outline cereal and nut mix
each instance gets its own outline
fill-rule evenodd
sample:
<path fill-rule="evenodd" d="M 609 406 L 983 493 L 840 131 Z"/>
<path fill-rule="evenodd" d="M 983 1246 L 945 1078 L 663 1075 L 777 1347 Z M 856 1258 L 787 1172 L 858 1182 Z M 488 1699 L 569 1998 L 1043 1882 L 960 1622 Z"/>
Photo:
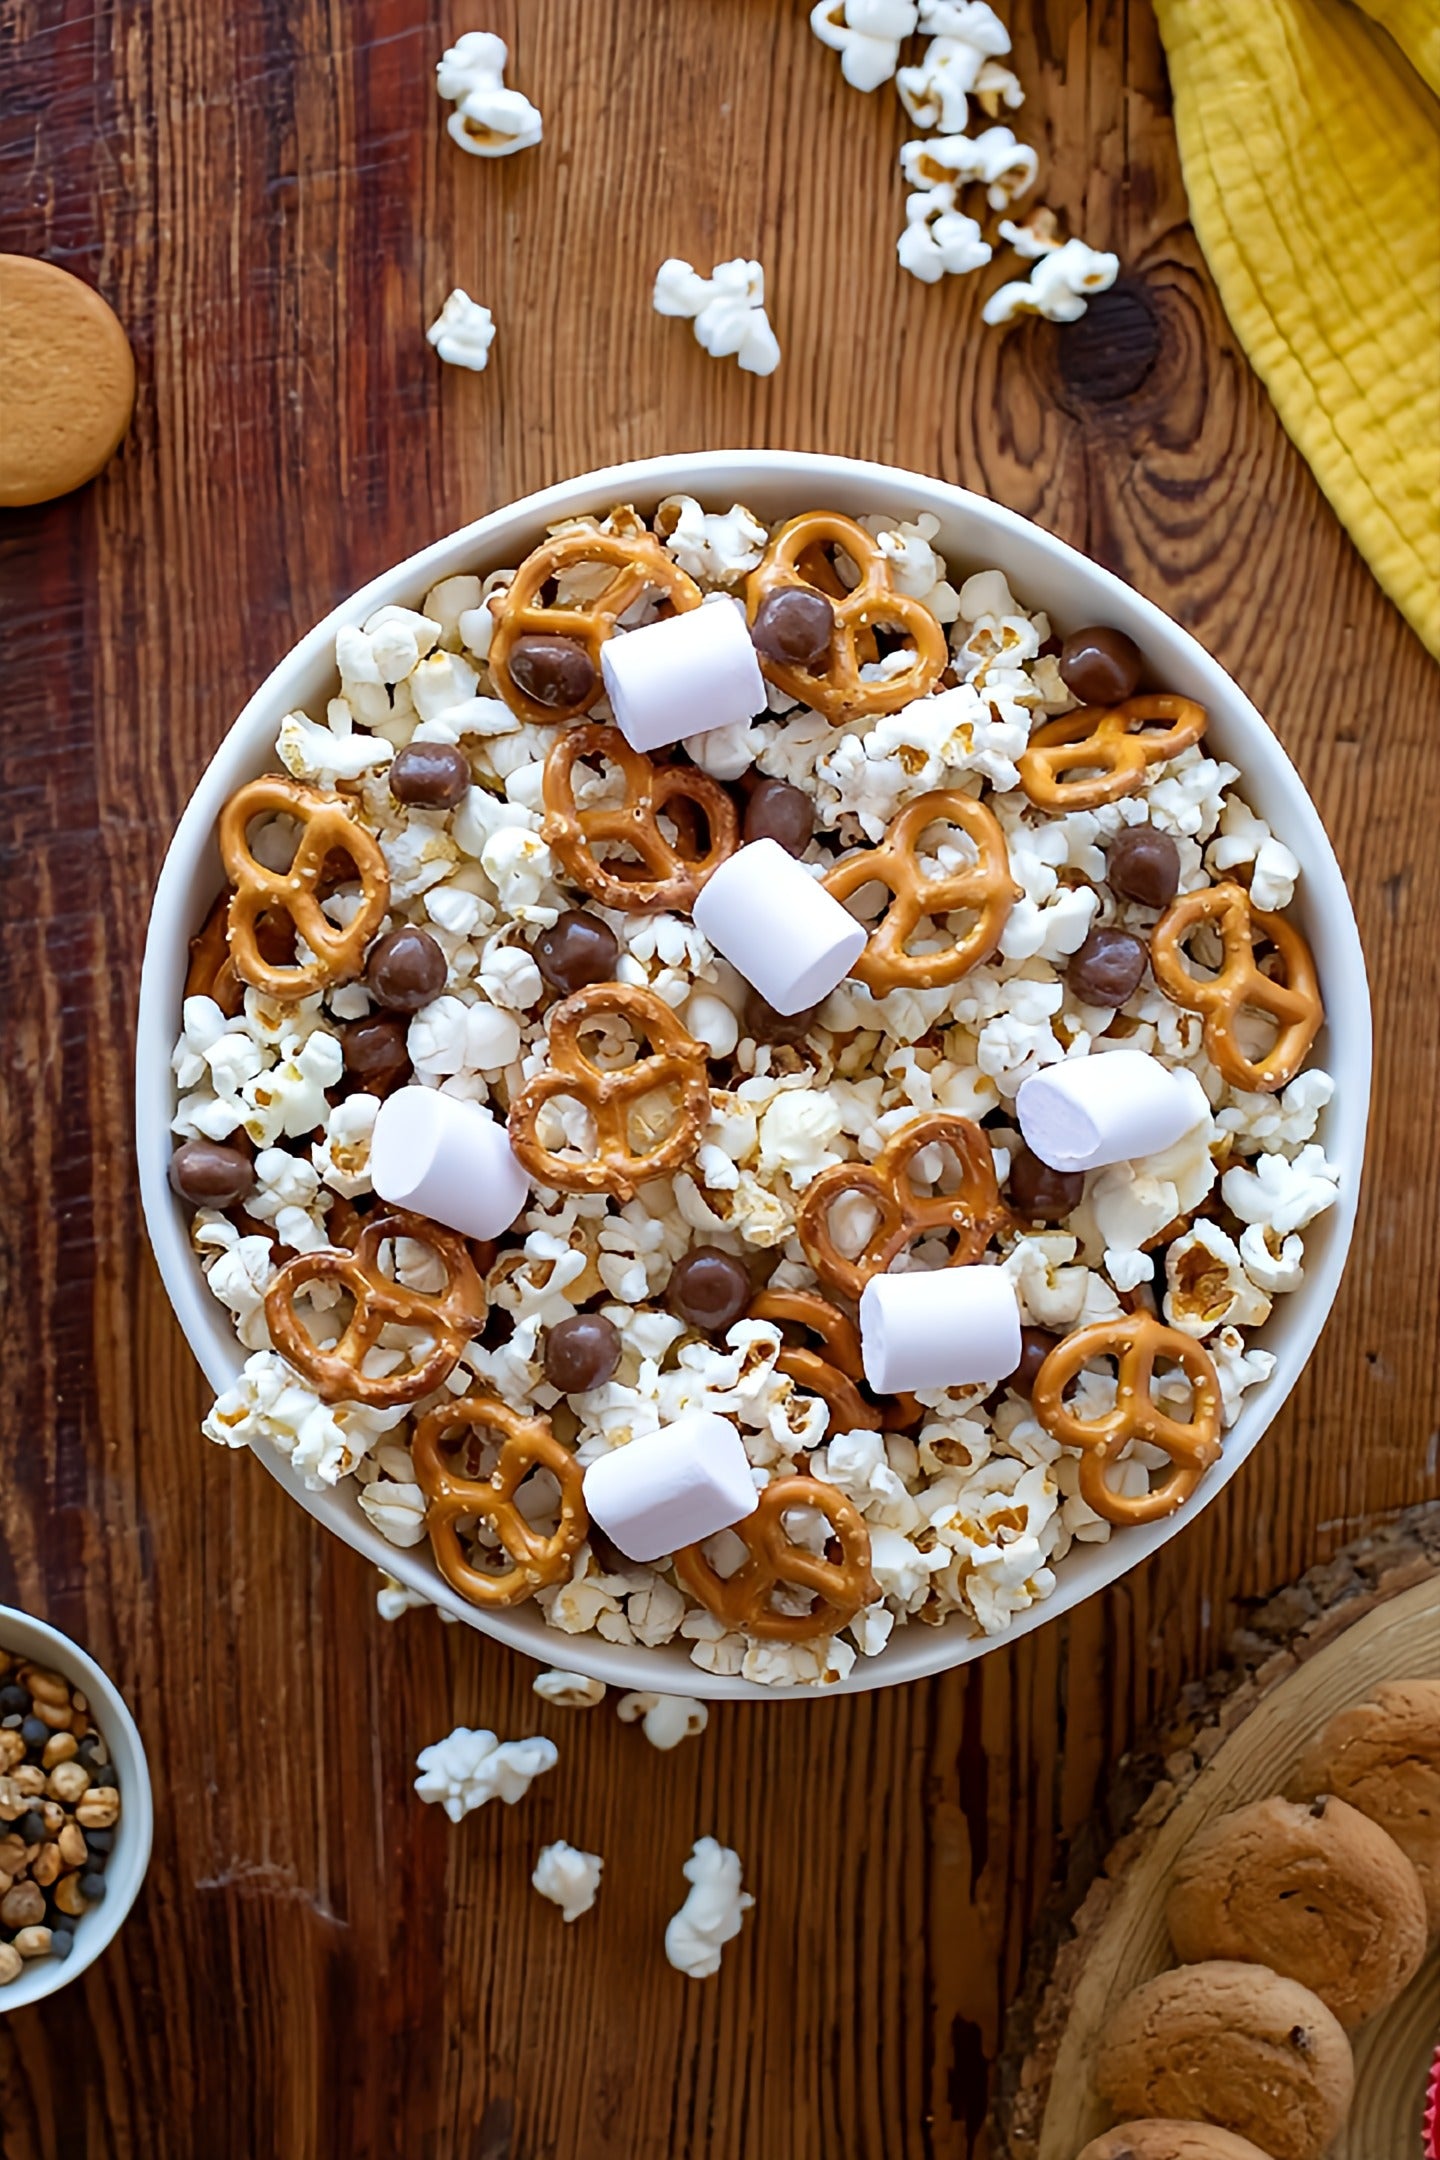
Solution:
<path fill-rule="evenodd" d="M 91 1719 L 87 1698 L 60 1676 L 0 1647 L 0 1934 L 0 1987 L 17 1978 L 29 1959 L 69 1956 L 77 1922 L 106 1895 L 105 1875 L 122 1801 L 104 1740 Z"/>
<path fill-rule="evenodd" d="M 1244 1396 L 1275 1364 L 1253 1333 L 1303 1277 L 1309 1227 L 1339 1194 L 1322 1127 L 1333 1084 L 1308 1058 L 1324 1014 L 1309 948 L 1288 915 L 1301 865 L 1245 799 L 1243 776 L 1209 746 L 1204 709 L 1152 678 L 1131 639 L 1101 624 L 1058 639 L 1034 597 L 942 559 L 935 520 L 805 513 L 769 528 L 747 509 L 671 497 L 649 521 L 628 505 L 552 529 L 525 563 L 460 574 L 337 634 L 335 695 L 280 726 L 274 772 L 243 787 L 221 820 L 231 887 L 196 935 L 176 1046 L 173 1187 L 193 1211 L 193 1246 L 247 1356 L 204 1424 L 216 1442 L 276 1448 L 310 1488 L 347 1484 L 372 1525 L 399 1547 L 430 1542 L 452 1586 L 483 1606 L 532 1598 L 556 1633 L 687 1648 L 702 1670 L 770 1683 L 834 1683 L 916 1620 L 1000 1632 L 1052 1590 L 1068 1550 L 1180 1505 L 1219 1456 Z M 881 1398 L 864 1382 L 855 1301 L 873 1272 L 958 1262 L 1004 1269 L 1024 1323 L 1022 1361 L 1005 1382 Z M 853 972 L 813 1010 L 776 1013 L 699 932 L 691 908 L 715 869 L 751 841 L 774 840 L 870 932 Z M 644 757 L 619 740 L 601 682 L 605 641 L 702 603 L 745 606 L 769 699 L 759 718 Z M 651 1565 L 630 1562 L 586 1515 L 585 1467 L 689 1412 L 719 1413 L 738 1429 L 762 1503 L 750 1521 Z M 370 1138 L 383 1100 L 402 1084 L 441 1091 L 506 1126 L 531 1188 L 515 1227 L 487 1244 L 378 1202 L 369 1179 Z M 1124 1048 L 1198 1080 L 1206 1114 L 1164 1152 L 1076 1175 L 1049 1168 L 1023 1145 L 1014 1100 L 1029 1075 Z M 85 1833 L 114 1818 L 82 1745 L 39 1777 Z M 29 1805 L 15 1780 L 44 1757 L 0 1736 L 0 1819 Z"/>

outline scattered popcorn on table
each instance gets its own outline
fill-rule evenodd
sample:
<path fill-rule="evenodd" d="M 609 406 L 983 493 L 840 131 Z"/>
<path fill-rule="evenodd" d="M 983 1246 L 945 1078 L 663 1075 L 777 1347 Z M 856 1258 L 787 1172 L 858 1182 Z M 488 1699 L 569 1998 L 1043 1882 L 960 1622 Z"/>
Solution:
<path fill-rule="evenodd" d="M 902 42 L 915 31 L 920 14 L 915 0 L 819 0 L 810 13 L 810 25 L 817 38 L 841 54 L 841 72 L 847 84 L 868 93 L 896 75 Z"/>
<path fill-rule="evenodd" d="M 669 1921 L 665 1933 L 665 1955 L 673 1967 L 692 1978 L 710 1977 L 719 1971 L 724 1945 L 739 1935 L 744 1914 L 753 1907 L 754 1897 L 741 1889 L 741 1864 L 738 1854 L 709 1836 L 698 1839 L 682 1871 L 691 1887 L 682 1906 Z"/>
<path fill-rule="evenodd" d="M 693 319 L 695 336 L 706 352 L 717 358 L 735 357 L 741 370 L 766 377 L 779 366 L 781 352 L 765 311 L 764 271 L 758 262 L 739 258 L 717 265 L 707 280 L 681 259 L 671 258 L 661 264 L 654 283 L 653 308 L 661 315 Z"/>
<path fill-rule="evenodd" d="M 504 72 L 510 55 L 504 41 L 493 33 L 474 31 L 463 34 L 437 64 L 437 94 L 455 106 L 446 123 L 451 139 L 470 154 L 488 158 L 508 156 L 542 141 L 542 114 L 519 91 L 505 87 Z"/>
<path fill-rule="evenodd" d="M 533 1691 L 543 1699 L 557 1706 L 574 1707 L 589 1707 L 597 1705 L 606 1695 L 606 1685 L 593 1677 L 561 1669 L 549 1669 L 537 1675 L 532 1684 Z"/>
<path fill-rule="evenodd" d="M 1028 280 L 1008 282 L 989 298 L 982 312 L 984 322 L 992 326 L 1005 324 L 1024 314 L 1041 315 L 1054 322 L 1072 322 L 1084 315 L 1088 298 L 1114 284 L 1120 267 L 1117 255 L 1094 251 L 1077 239 L 1072 239 L 1037 260 Z"/>
<path fill-rule="evenodd" d="M 554 1743 L 543 1737 L 500 1743 L 492 1731 L 458 1727 L 444 1739 L 421 1750 L 416 1763 L 420 1773 L 413 1786 L 422 1801 L 441 1804 L 452 1823 L 458 1824 L 466 1815 L 497 1797 L 510 1806 L 523 1799 L 535 1777 L 554 1768 L 559 1756 Z"/>
<path fill-rule="evenodd" d="M 474 300 L 460 287 L 449 294 L 440 314 L 425 334 L 443 362 L 478 372 L 486 370 L 495 334 L 494 320 L 489 308 Z"/>
<path fill-rule="evenodd" d="M 542 1847 L 531 1877 L 532 1884 L 539 1894 L 559 1907 L 564 1921 L 569 1924 L 593 1908 L 597 1897 L 604 1863 L 599 1855 L 580 1850 L 561 1840 Z"/>
<path fill-rule="evenodd" d="M 699 1736 L 706 1729 L 709 1714 L 707 1705 L 689 1696 L 665 1696 L 647 1692 L 631 1692 L 621 1697 L 616 1708 L 621 1721 L 628 1724 L 640 1721 L 646 1738 L 657 1750 L 670 1751 L 686 1738 Z"/>

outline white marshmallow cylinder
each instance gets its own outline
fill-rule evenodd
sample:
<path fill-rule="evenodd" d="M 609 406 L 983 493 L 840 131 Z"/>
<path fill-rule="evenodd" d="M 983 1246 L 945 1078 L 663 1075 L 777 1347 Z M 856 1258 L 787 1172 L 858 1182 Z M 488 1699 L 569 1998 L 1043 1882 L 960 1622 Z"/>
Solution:
<path fill-rule="evenodd" d="M 842 981 L 865 948 L 868 934 L 849 912 L 777 842 L 767 838 L 744 845 L 713 872 L 693 904 L 693 920 L 706 938 L 779 1014 L 790 1015 L 820 1002 Z"/>
<path fill-rule="evenodd" d="M 1119 1050 L 1066 1060 L 1041 1070 L 1024 1081 L 1015 1099 L 1018 1119 L 1027 1147 L 1047 1166 L 1063 1172 L 1082 1172 L 1155 1154 L 1173 1145 L 1209 1114 L 1208 1098 L 1195 1075 L 1187 1070 L 1172 1070 L 1142 1051 Z"/>
<path fill-rule="evenodd" d="M 753 1513 L 759 1501 L 749 1461 L 736 1426 L 715 1412 L 693 1412 L 654 1433 L 633 1440 L 590 1463 L 584 1474 L 583 1489 L 587 1512 L 623 1554 L 638 1563 L 651 1562 L 732 1526 Z"/>
<path fill-rule="evenodd" d="M 859 1305 L 862 1357 L 866 1381 L 879 1394 L 999 1382 L 1017 1369 L 1021 1354 L 1020 1311 L 1013 1283 L 1000 1268 L 979 1264 L 874 1276 L 866 1283 Z"/>
<path fill-rule="evenodd" d="M 489 1239 L 511 1227 L 531 1193 L 529 1178 L 511 1150 L 507 1130 L 477 1107 L 433 1089 L 410 1085 L 382 1100 L 370 1141 L 370 1177 L 376 1193 L 388 1204 L 403 1207 L 470 1238 Z"/>
<path fill-rule="evenodd" d="M 764 681 L 742 609 L 727 597 L 608 638 L 601 648 L 602 675 L 617 725 L 631 747 L 643 753 L 751 719 L 767 707 Z"/>

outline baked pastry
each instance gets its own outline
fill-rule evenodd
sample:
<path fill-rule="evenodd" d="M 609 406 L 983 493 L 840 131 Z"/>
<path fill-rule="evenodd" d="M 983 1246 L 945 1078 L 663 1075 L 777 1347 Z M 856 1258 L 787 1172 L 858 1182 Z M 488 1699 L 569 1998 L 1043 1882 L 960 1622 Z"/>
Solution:
<path fill-rule="evenodd" d="M 1395 2000 L 1420 1968 L 1426 1945 L 1426 1907 L 1415 1867 L 1385 1830 L 1342 1801 L 1323 1795 L 1306 1804 L 1269 1797 L 1220 1817 L 1198 1834 L 1176 1863 L 1165 1915 L 1178 1958 L 1185 1962 L 1231 1958 L 1265 1965 L 1308 1986 L 1347 2028 L 1359 2025 Z"/>
<path fill-rule="evenodd" d="M 1416 1679 L 1380 1683 L 1366 1700 L 1338 1712 L 1307 1747 L 1287 1788 L 1299 1799 L 1321 1791 L 1333 1793 L 1386 1830 L 1415 1865 L 1425 1897 L 1430 1935 L 1440 1935 L 1440 1679 Z"/>
<path fill-rule="evenodd" d="M 1320 2160 L 1345 2121 L 1353 2093 L 1354 2067 L 1349 2041 L 1335 2017 L 1311 1990 L 1266 1968 L 1231 1960 L 1181 1966 L 1137 1986 L 1119 2007 L 1098 2047 L 1093 2072 L 1096 2091 L 1121 2117 L 1167 2116 L 1211 2122 L 1250 2139 L 1276 2160 Z"/>
<path fill-rule="evenodd" d="M 1088 2143 L 1076 2160 L 1270 2160 L 1254 2143 L 1216 2125 L 1151 2118 L 1120 2125 Z"/>

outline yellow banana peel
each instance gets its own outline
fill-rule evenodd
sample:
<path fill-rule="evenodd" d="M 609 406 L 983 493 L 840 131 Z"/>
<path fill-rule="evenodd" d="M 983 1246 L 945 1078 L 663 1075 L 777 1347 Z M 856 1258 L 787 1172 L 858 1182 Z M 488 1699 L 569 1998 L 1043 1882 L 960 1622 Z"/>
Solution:
<path fill-rule="evenodd" d="M 1193 220 L 1230 320 L 1289 431 L 1379 582 L 1440 658 L 1440 92 L 1440 3 L 1426 0 L 1156 0 L 1171 73 L 1177 133 Z"/>

